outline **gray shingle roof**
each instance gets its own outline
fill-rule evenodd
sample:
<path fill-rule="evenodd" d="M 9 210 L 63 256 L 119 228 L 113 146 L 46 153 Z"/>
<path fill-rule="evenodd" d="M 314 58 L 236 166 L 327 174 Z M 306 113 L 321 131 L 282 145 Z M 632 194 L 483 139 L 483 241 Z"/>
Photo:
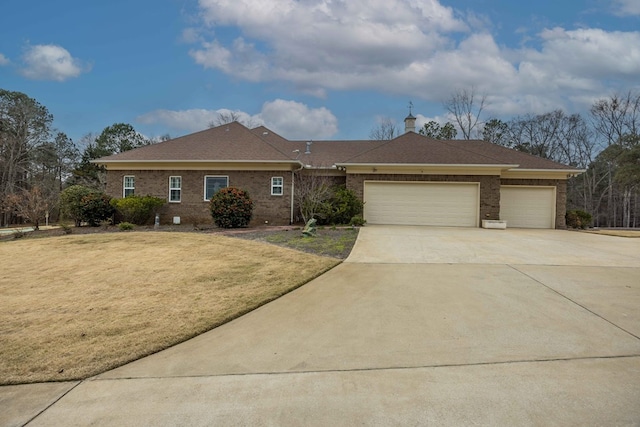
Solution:
<path fill-rule="evenodd" d="M 191 161 L 198 160 L 221 161 L 290 161 L 291 157 L 278 149 L 267 141 L 237 122 L 227 124 L 166 141 L 117 154 L 99 159 L 98 163 L 102 162 L 125 161 Z"/>
<path fill-rule="evenodd" d="M 518 169 L 578 170 L 568 166 L 484 141 L 448 140 L 435 140 L 412 132 L 406 133 L 390 141 L 353 140 L 349 141 L 311 141 L 310 154 L 306 154 L 308 141 L 290 141 L 263 126 L 251 130 L 236 122 L 159 143 L 99 159 L 96 163 L 106 163 L 124 161 L 192 161 L 269 162 L 276 161 L 293 162 L 316 167 L 331 167 L 337 164 L 419 164 L 444 165 L 519 165 Z"/>

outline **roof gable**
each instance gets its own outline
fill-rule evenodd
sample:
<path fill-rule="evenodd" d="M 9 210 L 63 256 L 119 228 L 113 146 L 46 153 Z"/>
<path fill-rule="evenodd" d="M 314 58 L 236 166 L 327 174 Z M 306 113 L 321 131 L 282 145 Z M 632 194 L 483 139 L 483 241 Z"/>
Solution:
<path fill-rule="evenodd" d="M 247 161 L 292 161 L 291 157 L 280 150 L 261 137 L 238 122 L 233 122 L 224 125 L 191 134 L 166 141 L 117 154 L 99 159 L 97 162 L 134 161 L 232 161 L 238 162 Z"/>

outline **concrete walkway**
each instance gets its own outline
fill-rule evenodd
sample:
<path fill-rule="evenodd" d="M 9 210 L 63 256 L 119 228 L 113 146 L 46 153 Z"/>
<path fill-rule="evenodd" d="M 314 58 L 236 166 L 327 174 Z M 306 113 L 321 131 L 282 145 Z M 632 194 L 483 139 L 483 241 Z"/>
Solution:
<path fill-rule="evenodd" d="M 0 425 L 64 425 L 457 425 L 640 425 L 640 240 L 553 230 L 491 230 L 375 226 L 364 228 L 348 261 L 301 288 L 234 321 L 180 345 L 80 383 L 46 384 L 0 388 Z"/>

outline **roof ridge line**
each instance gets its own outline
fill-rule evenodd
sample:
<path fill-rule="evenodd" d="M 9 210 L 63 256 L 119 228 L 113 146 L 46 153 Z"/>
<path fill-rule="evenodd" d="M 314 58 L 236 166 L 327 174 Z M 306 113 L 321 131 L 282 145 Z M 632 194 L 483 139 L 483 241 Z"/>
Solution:
<path fill-rule="evenodd" d="M 270 142 L 263 138 L 262 135 L 257 134 L 254 132 L 250 132 L 253 134 L 256 136 L 265 143 L 284 156 L 289 160 L 299 161 L 299 159 L 294 159 L 289 155 L 284 152 Z M 257 127 L 263 127 L 266 129 L 270 132 L 274 134 L 288 142 L 292 141 L 275 132 L 263 125 Z M 254 129 L 249 129 L 249 131 L 252 131 Z"/>

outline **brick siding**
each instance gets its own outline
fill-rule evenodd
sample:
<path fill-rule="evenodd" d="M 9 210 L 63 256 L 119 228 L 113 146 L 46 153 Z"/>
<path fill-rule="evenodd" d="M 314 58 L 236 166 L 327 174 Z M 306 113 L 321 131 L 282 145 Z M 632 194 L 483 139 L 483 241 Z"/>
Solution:
<path fill-rule="evenodd" d="M 291 173 L 286 171 L 219 171 L 215 170 L 201 171 L 173 170 L 175 171 L 155 170 L 143 171 L 137 170 L 123 171 L 107 171 L 107 193 L 112 197 L 119 198 L 123 197 L 123 176 L 135 176 L 135 195 L 149 195 L 169 199 L 169 176 L 182 176 L 181 203 L 166 203 L 160 211 L 162 224 L 171 223 L 174 216 L 181 216 L 181 223 L 187 223 L 208 224 L 213 222 L 209 209 L 209 204 L 204 199 L 204 176 L 229 176 L 229 185 L 248 191 L 254 203 L 253 217 L 250 225 L 261 225 L 267 222 L 271 225 L 288 225 L 290 221 L 291 197 Z M 271 196 L 271 177 L 283 177 L 283 196 Z"/>

